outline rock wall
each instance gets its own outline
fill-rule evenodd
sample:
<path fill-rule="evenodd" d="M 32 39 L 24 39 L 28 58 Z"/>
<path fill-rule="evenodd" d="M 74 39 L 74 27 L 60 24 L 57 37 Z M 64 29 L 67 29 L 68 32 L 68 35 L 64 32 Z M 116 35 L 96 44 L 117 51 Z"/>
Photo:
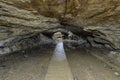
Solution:
<path fill-rule="evenodd" d="M 112 43 L 112 46 L 113 44 L 115 48 L 120 48 L 120 0 L 0 0 L 0 48 L 2 49 L 4 41 L 8 41 L 14 38 L 17 39 L 16 37 L 20 36 L 20 35 L 24 36 L 27 34 L 30 36 L 29 34 L 32 33 L 32 34 L 36 33 L 45 34 L 48 38 L 51 37 L 52 33 L 57 32 L 55 31 L 60 31 L 66 34 L 70 31 L 81 39 L 82 38 L 83 39 L 92 46 L 95 47 L 100 47 L 101 45 L 106 47 L 110 47 Z M 22 38 L 20 39 L 24 39 L 24 37 Z"/>
<path fill-rule="evenodd" d="M 18 8 L 8 3 L 0 1 L 0 54 L 5 54 L 20 50 L 35 47 L 33 46 L 37 46 L 41 44 L 41 45 L 44 44 L 51 43 L 51 40 L 45 36 L 40 36 L 42 35 L 41 32 L 51 29 L 57 28 L 60 24 L 57 22 L 59 21 L 54 18 L 49 18 L 39 15 L 40 16 L 36 15 L 35 15 L 31 12 L 30 11 Z M 48 43 L 45 43 L 46 42 Z"/>
<path fill-rule="evenodd" d="M 65 19 L 69 19 L 66 21 L 75 21 L 75 23 L 79 25 L 91 25 L 89 24 L 93 25 L 93 23 L 95 24 L 100 22 L 103 21 L 109 20 L 110 22 L 112 21 L 113 23 L 112 24 L 120 23 L 120 21 L 118 17 L 120 17 L 120 0 L 1 0 L 1 2 L 5 2 L 5 3 L 13 5 L 19 8 L 24 9 L 31 11 L 35 14 L 40 14 L 51 17 L 55 17 L 59 18 L 59 19 L 64 17 Z M 76 22 L 77 19 L 78 22 Z"/>

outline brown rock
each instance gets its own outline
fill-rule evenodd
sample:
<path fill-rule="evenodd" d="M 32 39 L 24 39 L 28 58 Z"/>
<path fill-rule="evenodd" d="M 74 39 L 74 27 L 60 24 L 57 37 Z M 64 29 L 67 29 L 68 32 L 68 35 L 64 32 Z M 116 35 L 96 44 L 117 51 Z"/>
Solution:
<path fill-rule="evenodd" d="M 116 48 L 120 48 L 120 0 L 1 0 L 0 3 L 0 41 L 4 39 L 5 40 L 12 37 L 12 38 L 17 36 L 24 35 L 36 32 L 45 33 L 49 38 L 54 32 L 59 31 L 64 32 L 66 35 L 68 31 L 70 31 L 76 34 L 76 35 L 84 37 L 86 40 L 88 36 L 89 38 L 89 40 L 92 45 L 96 46 L 96 43 L 94 43 L 95 40 L 103 44 L 104 42 L 101 40 L 97 40 L 100 39 L 104 39 L 102 34 L 106 35 L 104 37 L 105 40 L 108 40 L 114 44 Z M 90 30 L 95 30 L 99 32 L 97 34 L 94 32 L 90 32 Z M 61 23 L 69 26 L 61 26 L 60 23 Z M 95 35 L 98 35 L 97 38 Z M 34 44 L 29 45 L 30 46 Z M 0 45 L 2 44 L 1 42 Z M 24 43 L 19 43 L 22 44 Z M 83 30 L 84 28 L 84 32 Z"/>

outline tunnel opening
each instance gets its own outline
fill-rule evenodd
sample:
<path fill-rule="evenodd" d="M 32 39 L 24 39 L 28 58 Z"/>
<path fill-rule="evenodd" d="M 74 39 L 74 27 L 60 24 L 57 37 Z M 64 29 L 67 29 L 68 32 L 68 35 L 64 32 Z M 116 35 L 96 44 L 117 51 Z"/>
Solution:
<path fill-rule="evenodd" d="M 47 37 L 52 39 L 53 38 L 53 34 L 56 32 L 62 32 L 63 36 L 63 38 L 65 41 L 66 44 L 67 40 L 69 44 L 74 44 L 74 43 L 76 44 L 75 47 L 78 46 L 80 46 L 82 43 L 84 46 L 88 46 L 88 45 L 92 47 L 103 48 L 105 48 L 109 50 L 117 50 L 113 44 L 114 43 L 112 43 L 108 40 L 107 39 L 105 34 L 99 31 L 95 30 L 87 30 L 87 31 L 82 28 L 78 26 L 71 25 L 65 24 L 63 25 L 62 23 L 61 26 L 58 28 L 56 28 L 48 30 L 42 32 L 43 35 L 47 36 Z"/>

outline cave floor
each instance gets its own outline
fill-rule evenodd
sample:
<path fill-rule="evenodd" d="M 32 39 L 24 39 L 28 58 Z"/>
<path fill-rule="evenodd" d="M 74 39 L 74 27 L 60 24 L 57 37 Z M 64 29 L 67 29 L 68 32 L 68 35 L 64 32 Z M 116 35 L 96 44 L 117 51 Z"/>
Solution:
<path fill-rule="evenodd" d="M 51 57 L 53 52 L 53 50 L 46 50 L 34 49 L 35 50 L 31 50 L 23 52 L 15 53 L 2 58 L 1 60 L 0 67 L 0 80 L 44 80 L 47 73 L 48 66 L 50 62 Z M 115 71 L 111 69 L 111 68 L 101 61 L 87 52 L 87 50 L 86 49 L 82 49 L 78 51 L 77 50 L 67 51 L 66 52 L 67 58 L 69 65 L 69 66 L 74 77 L 74 80 L 120 80 L 120 76 L 116 75 L 119 74 Z"/>

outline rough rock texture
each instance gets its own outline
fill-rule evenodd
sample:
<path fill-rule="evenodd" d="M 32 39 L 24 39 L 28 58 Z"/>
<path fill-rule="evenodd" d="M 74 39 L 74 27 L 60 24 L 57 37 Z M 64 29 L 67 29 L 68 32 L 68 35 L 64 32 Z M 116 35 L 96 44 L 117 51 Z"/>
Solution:
<path fill-rule="evenodd" d="M 36 46 L 40 44 L 40 43 L 43 44 L 46 42 L 47 42 L 46 44 L 51 42 L 51 40 L 47 38 L 45 38 L 45 36 L 39 33 L 46 30 L 53 29 L 59 26 L 59 24 L 57 20 L 53 18 L 49 18 L 45 17 L 39 15 L 39 16 L 33 14 L 29 11 L 21 9 L 19 9 L 15 7 L 12 5 L 2 2 L 0 2 L 0 54 L 4 54 L 9 53 L 20 50 L 30 48 L 34 46 Z"/>
<path fill-rule="evenodd" d="M 39 34 L 44 36 L 50 39 L 52 34 L 57 31 L 61 31 L 62 32 L 67 36 L 69 31 L 71 31 L 76 37 L 72 40 L 76 40 L 78 44 L 80 41 L 84 42 L 94 47 L 99 47 L 116 48 L 120 48 L 120 0 L 0 0 L 0 49 L 4 51 L 5 44 L 7 43 L 11 44 L 11 42 L 18 40 L 17 42 L 18 44 L 20 39 L 20 43 L 24 44 L 24 38 L 25 38 L 27 42 L 25 42 L 25 43 L 29 42 L 29 38 L 33 35 L 35 35 L 33 37 Z M 7 53 L 9 53 L 10 47 L 9 49 L 5 48 Z M 34 41 L 30 41 L 31 43 L 33 42 L 34 44 Z M 25 47 L 21 47 L 22 50 Z M 1 54 L 4 52 L 2 51 L 0 52 Z M 18 39 L 16 38 L 21 37 Z M 8 47 L 8 46 L 9 45 L 5 46 Z M 27 34 L 27 39 L 26 37 Z"/>
<path fill-rule="evenodd" d="M 35 14 L 41 14 L 45 16 L 54 17 L 56 17 L 60 19 L 63 18 L 67 19 L 68 22 L 72 20 L 73 21 L 75 22 L 72 24 L 82 25 L 91 25 L 89 24 L 93 25 L 93 23 L 98 23 L 103 21 L 112 22 L 111 24 L 115 24 L 116 26 L 116 23 L 120 23 L 120 21 L 118 17 L 120 17 L 120 0 L 1 0 L 1 2 L 4 2 L 10 5 L 12 5 L 22 9 L 25 9 L 31 11 Z"/>

